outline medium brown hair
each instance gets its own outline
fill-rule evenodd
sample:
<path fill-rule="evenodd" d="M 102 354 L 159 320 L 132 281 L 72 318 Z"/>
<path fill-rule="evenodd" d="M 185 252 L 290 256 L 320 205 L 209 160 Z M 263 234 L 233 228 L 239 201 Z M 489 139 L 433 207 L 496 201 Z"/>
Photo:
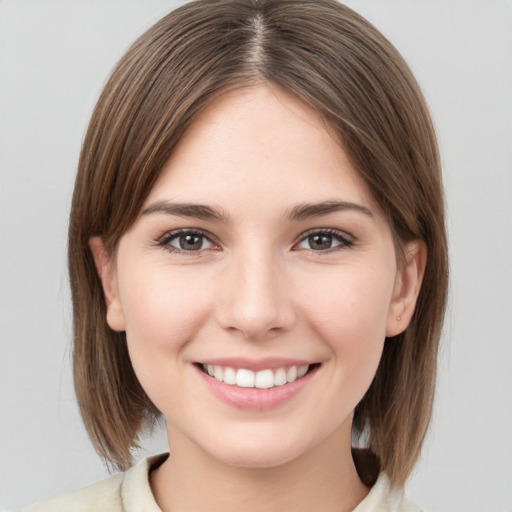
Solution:
<path fill-rule="evenodd" d="M 69 226 L 69 264 L 74 316 L 74 375 L 76 392 L 84 422 L 98 453 L 121 469 L 127 468 L 142 429 L 153 424 L 160 414 L 138 383 L 128 356 L 125 334 L 112 331 L 106 323 L 106 308 L 102 288 L 88 243 L 92 236 L 101 236 L 107 251 L 114 252 L 119 239 L 135 221 L 148 194 L 181 136 L 203 107 L 227 90 L 265 82 L 282 88 L 312 106 L 333 127 L 349 157 L 386 216 L 394 235 L 399 262 L 406 242 L 420 238 L 426 243 L 428 255 L 424 278 L 413 318 L 404 333 L 386 341 L 375 379 L 354 413 L 354 436 L 362 436 L 394 483 L 403 484 L 416 462 L 431 415 L 436 372 L 437 353 L 446 300 L 448 271 L 441 172 L 436 140 L 429 113 L 417 83 L 396 49 L 365 19 L 334 0 L 200 0 L 186 4 L 167 15 L 140 37 L 117 64 L 96 105 L 81 151 Z"/>

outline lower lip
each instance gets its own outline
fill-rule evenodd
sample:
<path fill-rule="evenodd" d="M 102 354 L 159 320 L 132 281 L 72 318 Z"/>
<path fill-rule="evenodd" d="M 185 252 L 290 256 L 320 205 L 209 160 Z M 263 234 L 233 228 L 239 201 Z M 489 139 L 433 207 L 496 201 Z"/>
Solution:
<path fill-rule="evenodd" d="M 226 384 L 215 379 L 204 372 L 198 367 L 194 365 L 196 370 L 200 377 L 214 395 L 224 402 L 239 409 L 256 410 L 264 411 L 275 408 L 289 401 L 299 393 L 309 382 L 318 369 L 316 368 L 310 371 L 304 376 L 290 383 L 280 386 L 275 386 L 269 389 L 249 388 L 240 387 Z"/>

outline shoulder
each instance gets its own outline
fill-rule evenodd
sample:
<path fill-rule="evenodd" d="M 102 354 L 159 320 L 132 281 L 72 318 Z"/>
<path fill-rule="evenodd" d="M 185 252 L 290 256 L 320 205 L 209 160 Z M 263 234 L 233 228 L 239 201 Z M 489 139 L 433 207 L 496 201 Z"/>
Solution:
<path fill-rule="evenodd" d="M 160 464 L 167 458 L 168 454 L 164 454 L 144 459 L 124 473 L 117 474 L 98 483 L 45 500 L 20 510 L 19 512 L 96 512 L 100 511 L 117 512 L 161 512 L 153 498 L 148 478 L 149 472 Z"/>
<path fill-rule="evenodd" d="M 387 475 L 380 469 L 380 465 L 378 459 L 369 449 L 361 448 L 353 448 L 352 453 L 353 459 L 359 476 L 361 480 L 370 490 L 368 494 L 353 512 L 423 512 L 419 508 L 412 504 L 405 496 L 403 487 L 393 485 Z"/>
<path fill-rule="evenodd" d="M 406 497 L 403 489 L 392 485 L 386 474 L 382 472 L 366 497 L 352 512 L 422 512 L 420 508 L 411 503 Z"/>
<path fill-rule="evenodd" d="M 102 510 L 108 510 L 112 512 L 122 512 L 121 490 L 124 474 L 120 473 L 95 484 L 51 498 L 40 502 L 23 509 L 19 512 L 55 512 L 59 511 L 78 512 L 89 512 L 94 510 L 98 510 L 98 505 L 101 505 Z"/>

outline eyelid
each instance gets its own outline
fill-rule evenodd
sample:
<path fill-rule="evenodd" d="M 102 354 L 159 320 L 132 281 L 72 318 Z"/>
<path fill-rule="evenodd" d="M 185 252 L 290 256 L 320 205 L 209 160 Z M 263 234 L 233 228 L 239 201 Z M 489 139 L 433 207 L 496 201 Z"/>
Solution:
<path fill-rule="evenodd" d="M 187 255 L 198 254 L 208 250 L 220 250 L 220 245 L 215 236 L 207 231 L 197 228 L 180 228 L 173 230 L 167 231 L 153 242 L 154 246 L 162 248 L 174 253 L 186 253 Z M 316 234 L 326 234 L 332 236 L 342 243 L 331 248 L 324 250 L 320 250 L 308 249 L 312 252 L 319 253 L 327 253 L 343 249 L 350 248 L 356 244 L 356 238 L 346 232 L 335 228 L 312 228 L 300 234 L 292 246 L 292 250 L 309 250 L 307 249 L 300 249 L 296 246 L 305 240 L 309 237 Z M 213 248 L 203 249 L 196 251 L 185 251 L 170 245 L 170 242 L 183 234 L 199 235 L 205 238 L 216 247 Z"/>
<path fill-rule="evenodd" d="M 305 240 L 309 237 L 316 234 L 328 234 L 342 241 L 340 245 L 321 251 L 319 250 L 309 249 L 312 252 L 319 254 L 322 253 L 327 253 L 353 247 L 356 243 L 356 238 L 344 231 L 333 228 L 312 228 L 301 234 L 294 243 L 291 250 L 308 250 L 308 249 L 297 249 L 297 245 Z"/>
<path fill-rule="evenodd" d="M 207 250 L 219 250 L 220 245 L 214 236 L 210 233 L 202 229 L 196 228 L 182 228 L 168 231 L 154 241 L 154 245 L 157 247 L 163 248 L 173 253 L 185 254 L 190 255 L 199 254 Z M 170 242 L 183 234 L 199 235 L 203 237 L 215 246 L 213 249 L 211 248 L 194 251 L 185 251 L 170 245 Z"/>

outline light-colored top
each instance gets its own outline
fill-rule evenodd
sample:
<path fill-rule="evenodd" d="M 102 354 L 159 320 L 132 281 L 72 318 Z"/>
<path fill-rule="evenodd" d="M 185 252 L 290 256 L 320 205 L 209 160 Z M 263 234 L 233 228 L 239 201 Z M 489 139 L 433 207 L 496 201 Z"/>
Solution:
<path fill-rule="evenodd" d="M 154 499 L 149 482 L 149 472 L 168 456 L 164 454 L 146 458 L 125 472 L 113 476 L 96 484 L 51 498 L 23 509 L 19 512 L 162 512 Z M 392 487 L 388 478 L 384 473 L 380 473 L 379 477 L 364 500 L 352 512 L 422 512 L 406 499 L 402 490 Z"/>

